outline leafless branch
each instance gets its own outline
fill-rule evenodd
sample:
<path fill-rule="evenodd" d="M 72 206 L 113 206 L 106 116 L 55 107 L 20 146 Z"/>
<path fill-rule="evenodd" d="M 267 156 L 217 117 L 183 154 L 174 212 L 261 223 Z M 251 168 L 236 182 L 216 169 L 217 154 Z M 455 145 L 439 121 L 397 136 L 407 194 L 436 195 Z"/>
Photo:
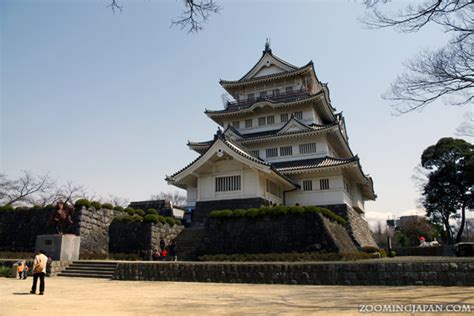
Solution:
<path fill-rule="evenodd" d="M 112 0 L 110 4 L 106 7 L 110 7 L 115 14 L 116 9 L 117 11 L 118 9 L 121 13 L 122 11 L 123 6 L 122 8 L 122 6 L 118 4 L 117 0 Z"/>
<path fill-rule="evenodd" d="M 187 29 L 188 33 L 196 33 L 203 29 L 203 24 L 206 23 L 212 13 L 218 13 L 221 9 L 217 2 L 213 0 L 183 0 L 185 5 L 185 8 L 182 13 L 178 18 L 178 20 L 172 21 L 172 26 L 179 26 L 182 30 Z"/>
<path fill-rule="evenodd" d="M 31 200 L 35 194 L 47 192 L 50 188 L 54 186 L 54 180 L 53 182 L 48 173 L 40 176 L 35 176 L 29 172 L 25 171 L 17 180 L 10 180 L 4 174 L 0 178 L 0 201 L 2 205 L 12 205 L 16 203 L 24 203 L 31 204 Z"/>
<path fill-rule="evenodd" d="M 401 32 L 416 32 L 428 24 L 432 23 L 442 26 L 445 32 L 454 35 L 444 48 L 432 51 L 426 51 L 410 61 L 406 65 L 408 72 L 398 76 L 387 93 L 382 96 L 391 101 L 396 113 L 401 114 L 422 108 L 439 99 L 443 99 L 447 104 L 456 105 L 463 105 L 472 103 L 474 99 L 474 51 L 474 0 L 427 0 L 417 5 L 408 5 L 405 9 L 393 14 L 381 13 L 378 4 L 389 2 L 381 0 L 367 0 L 363 3 L 372 11 L 361 20 L 368 28 L 381 28 L 392 27 Z"/>

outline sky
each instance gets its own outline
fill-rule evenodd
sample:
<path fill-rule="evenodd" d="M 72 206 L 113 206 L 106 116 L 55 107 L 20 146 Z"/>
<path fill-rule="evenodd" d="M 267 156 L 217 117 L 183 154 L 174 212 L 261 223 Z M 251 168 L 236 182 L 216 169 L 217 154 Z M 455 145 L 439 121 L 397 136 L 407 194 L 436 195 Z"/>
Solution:
<path fill-rule="evenodd" d="M 0 171 L 14 178 L 24 169 L 40 175 L 47 172 L 60 183 L 69 181 L 86 186 L 98 195 L 106 198 L 110 194 L 133 200 L 143 200 L 161 191 L 177 191 L 163 180 L 186 165 L 198 155 L 186 147 L 187 140 L 202 141 L 211 139 L 217 128 L 216 124 L 204 115 L 204 109 L 222 109 L 220 79 L 234 80 L 246 73 L 260 58 L 266 38 L 270 38 L 273 53 L 293 64 L 302 66 L 312 59 L 319 79 L 328 83 L 333 106 L 344 113 L 352 150 L 359 155 L 364 171 L 373 177 L 378 200 L 366 203 L 366 217 L 379 219 L 416 213 L 418 194 L 412 180 L 414 168 L 419 162 L 422 151 L 442 137 L 452 137 L 465 112 L 473 109 L 472 104 L 462 107 L 445 105 L 443 99 L 422 110 L 397 117 L 382 96 L 396 77 L 404 71 L 403 63 L 424 49 L 441 47 L 448 37 L 438 27 L 428 27 L 417 33 L 400 34 L 391 29 L 368 30 L 357 20 L 367 12 L 360 1 L 298 1 L 218 0 L 222 12 L 213 15 L 199 34 L 191 34 L 169 25 L 182 11 L 182 1 L 166 0 L 118 0 L 124 11 L 113 13 L 107 6 L 111 0 L 4 0 L 0 2 L 1 51 L 1 98 Z M 404 7 L 408 2 L 391 5 L 385 9 L 392 10 Z"/>

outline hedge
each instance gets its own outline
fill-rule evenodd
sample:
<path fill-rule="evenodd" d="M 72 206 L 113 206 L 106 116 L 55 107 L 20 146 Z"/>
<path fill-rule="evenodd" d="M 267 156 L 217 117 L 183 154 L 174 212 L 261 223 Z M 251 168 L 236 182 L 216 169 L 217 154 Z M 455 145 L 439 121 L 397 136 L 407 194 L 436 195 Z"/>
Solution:
<path fill-rule="evenodd" d="M 128 214 L 128 215 L 132 215 L 131 216 L 135 214 L 135 210 L 133 208 L 129 207 L 127 207 L 126 209 L 125 207 L 125 212 L 129 213 Z"/>
<path fill-rule="evenodd" d="M 116 206 L 112 208 L 115 210 L 118 211 L 124 211 L 124 208 L 121 206 Z"/>
<path fill-rule="evenodd" d="M 84 207 L 89 208 L 91 206 L 91 202 L 89 200 L 85 199 L 80 199 L 76 201 L 74 205 L 76 208 L 80 208 Z"/>
<path fill-rule="evenodd" d="M 135 214 L 139 214 L 138 215 L 143 217 L 144 215 L 145 217 L 145 212 L 141 209 L 135 209 Z"/>
<path fill-rule="evenodd" d="M 109 209 L 111 210 L 114 209 L 113 205 L 109 203 L 104 203 L 103 205 L 102 203 L 102 208 Z"/>
<path fill-rule="evenodd" d="M 97 210 L 101 209 L 102 208 L 102 204 L 100 202 L 96 201 L 93 201 L 90 203 L 92 207 L 93 207 Z"/>
<path fill-rule="evenodd" d="M 273 217 L 273 216 L 292 215 L 299 215 L 315 213 L 320 214 L 325 217 L 334 222 L 336 222 L 344 226 L 347 226 L 347 221 L 343 218 L 332 211 L 328 209 L 315 206 L 277 206 L 273 207 L 250 208 L 249 210 L 237 209 L 233 211 L 228 209 L 224 210 L 216 210 L 209 213 L 210 218 L 225 220 L 233 218 L 252 218 L 268 216 Z"/>
<path fill-rule="evenodd" d="M 158 213 L 156 209 L 150 208 L 148 210 L 147 208 L 146 214 L 149 214 L 158 215 Z"/>
<path fill-rule="evenodd" d="M 128 215 L 123 215 L 114 217 L 113 221 L 116 222 L 124 222 L 129 223 L 131 222 L 142 221 L 146 223 L 157 223 L 168 224 L 171 226 L 177 225 L 181 225 L 181 222 L 171 217 L 165 217 L 160 215 L 152 214 L 147 214 L 143 217 L 136 214 L 132 215 L 126 214 Z"/>

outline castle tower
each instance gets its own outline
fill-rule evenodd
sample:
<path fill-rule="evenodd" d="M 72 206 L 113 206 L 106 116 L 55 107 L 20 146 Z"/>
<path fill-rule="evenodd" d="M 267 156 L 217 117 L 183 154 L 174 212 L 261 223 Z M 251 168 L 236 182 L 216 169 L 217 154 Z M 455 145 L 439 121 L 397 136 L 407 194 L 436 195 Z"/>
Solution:
<path fill-rule="evenodd" d="M 225 103 L 224 109 L 204 111 L 206 115 L 222 127 L 210 141 L 188 142 L 189 147 L 200 155 L 185 168 L 166 178 L 169 183 L 187 191 L 187 206 L 194 209 L 194 221 L 204 223 L 210 211 L 215 210 L 257 207 L 273 204 L 294 205 L 314 205 L 328 207 L 350 221 L 352 236 L 358 245 L 375 245 L 363 216 L 365 200 L 375 200 L 372 178 L 363 173 L 359 159 L 350 149 L 343 115 L 331 105 L 328 87 L 317 78 L 312 61 L 301 67 L 294 66 L 273 54 L 268 41 L 261 57 L 253 67 L 239 80 L 221 80 L 220 84 L 234 100 Z"/>

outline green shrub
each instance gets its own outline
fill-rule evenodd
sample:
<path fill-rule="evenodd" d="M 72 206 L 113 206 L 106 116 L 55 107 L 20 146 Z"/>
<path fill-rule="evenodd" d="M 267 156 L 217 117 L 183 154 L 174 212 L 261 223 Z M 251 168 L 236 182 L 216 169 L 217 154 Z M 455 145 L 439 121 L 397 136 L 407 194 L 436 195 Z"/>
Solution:
<path fill-rule="evenodd" d="M 170 217 L 166 217 L 165 219 L 166 223 L 167 223 L 171 226 L 174 226 L 175 224 L 174 219 Z"/>
<path fill-rule="evenodd" d="M 135 210 L 133 208 L 129 207 L 128 207 L 126 208 L 125 209 L 125 213 L 126 211 L 129 215 L 133 216 L 135 214 Z"/>
<path fill-rule="evenodd" d="M 137 217 L 126 214 L 128 215 L 118 216 L 114 217 L 113 221 L 116 222 L 123 222 L 128 223 L 133 221 L 137 219 L 135 218 Z"/>
<path fill-rule="evenodd" d="M 91 207 L 91 202 L 89 200 L 85 199 L 80 199 L 76 201 L 74 205 L 76 209 L 77 208 L 80 208 L 85 207 L 87 208 Z"/>
<path fill-rule="evenodd" d="M 102 208 L 102 204 L 100 202 L 96 201 L 93 201 L 89 204 L 91 204 L 91 206 L 97 210 L 101 209 Z"/>
<path fill-rule="evenodd" d="M 232 212 L 232 217 L 237 218 L 241 218 L 245 216 L 245 213 L 246 211 L 242 209 L 237 209 L 233 211 Z"/>
<path fill-rule="evenodd" d="M 147 208 L 146 214 L 149 214 L 158 215 L 158 213 L 156 209 L 150 208 L 148 210 Z"/>
<path fill-rule="evenodd" d="M 174 219 L 175 225 L 182 225 L 182 224 L 181 220 L 177 219 Z"/>
<path fill-rule="evenodd" d="M 102 208 L 109 209 L 111 210 L 114 209 L 113 205 L 109 203 L 104 203 L 103 205 L 102 203 Z"/>
<path fill-rule="evenodd" d="M 133 217 L 133 221 L 142 221 L 144 220 L 143 216 L 142 216 L 135 214 Z"/>
<path fill-rule="evenodd" d="M 55 206 L 51 204 L 48 204 L 43 208 L 47 210 L 51 210 L 55 209 Z"/>
<path fill-rule="evenodd" d="M 165 224 L 166 222 L 166 218 L 164 216 L 158 215 L 158 221 L 161 223 Z"/>
<path fill-rule="evenodd" d="M 295 215 L 301 215 L 305 214 L 318 213 L 332 221 L 340 224 L 346 227 L 347 223 L 345 219 L 328 209 L 314 206 L 307 206 L 303 207 L 299 206 L 292 206 L 288 207 L 279 205 L 281 206 L 270 207 L 252 208 L 248 210 L 238 209 L 233 211 L 229 210 L 224 210 L 220 211 L 216 210 L 209 213 L 209 217 L 215 219 L 242 218 L 252 218 L 266 216 L 278 216 L 290 214 Z"/>
<path fill-rule="evenodd" d="M 143 217 L 145 214 L 145 212 L 141 209 L 135 209 L 135 214 L 136 214 Z"/>
<path fill-rule="evenodd" d="M 305 211 L 305 209 L 303 207 L 299 206 L 290 206 L 288 209 L 288 213 L 291 214 L 295 214 L 300 215 L 304 213 Z"/>
<path fill-rule="evenodd" d="M 7 278 L 12 276 L 11 269 L 11 268 L 4 266 L 0 266 L 0 277 L 7 277 Z"/>
<path fill-rule="evenodd" d="M 259 214 L 259 210 L 256 208 L 251 208 L 246 211 L 244 216 L 247 218 L 254 218 L 258 216 Z"/>
<path fill-rule="evenodd" d="M 124 208 L 121 206 L 116 206 L 112 208 L 115 210 L 118 211 L 124 211 Z"/>
<path fill-rule="evenodd" d="M 1 207 L 0 208 L 0 212 L 9 212 L 14 211 L 14 207 L 10 205 L 6 205 Z"/>
<path fill-rule="evenodd" d="M 148 222 L 157 223 L 159 222 L 158 215 L 154 214 L 148 214 L 143 218 L 144 222 Z"/>

